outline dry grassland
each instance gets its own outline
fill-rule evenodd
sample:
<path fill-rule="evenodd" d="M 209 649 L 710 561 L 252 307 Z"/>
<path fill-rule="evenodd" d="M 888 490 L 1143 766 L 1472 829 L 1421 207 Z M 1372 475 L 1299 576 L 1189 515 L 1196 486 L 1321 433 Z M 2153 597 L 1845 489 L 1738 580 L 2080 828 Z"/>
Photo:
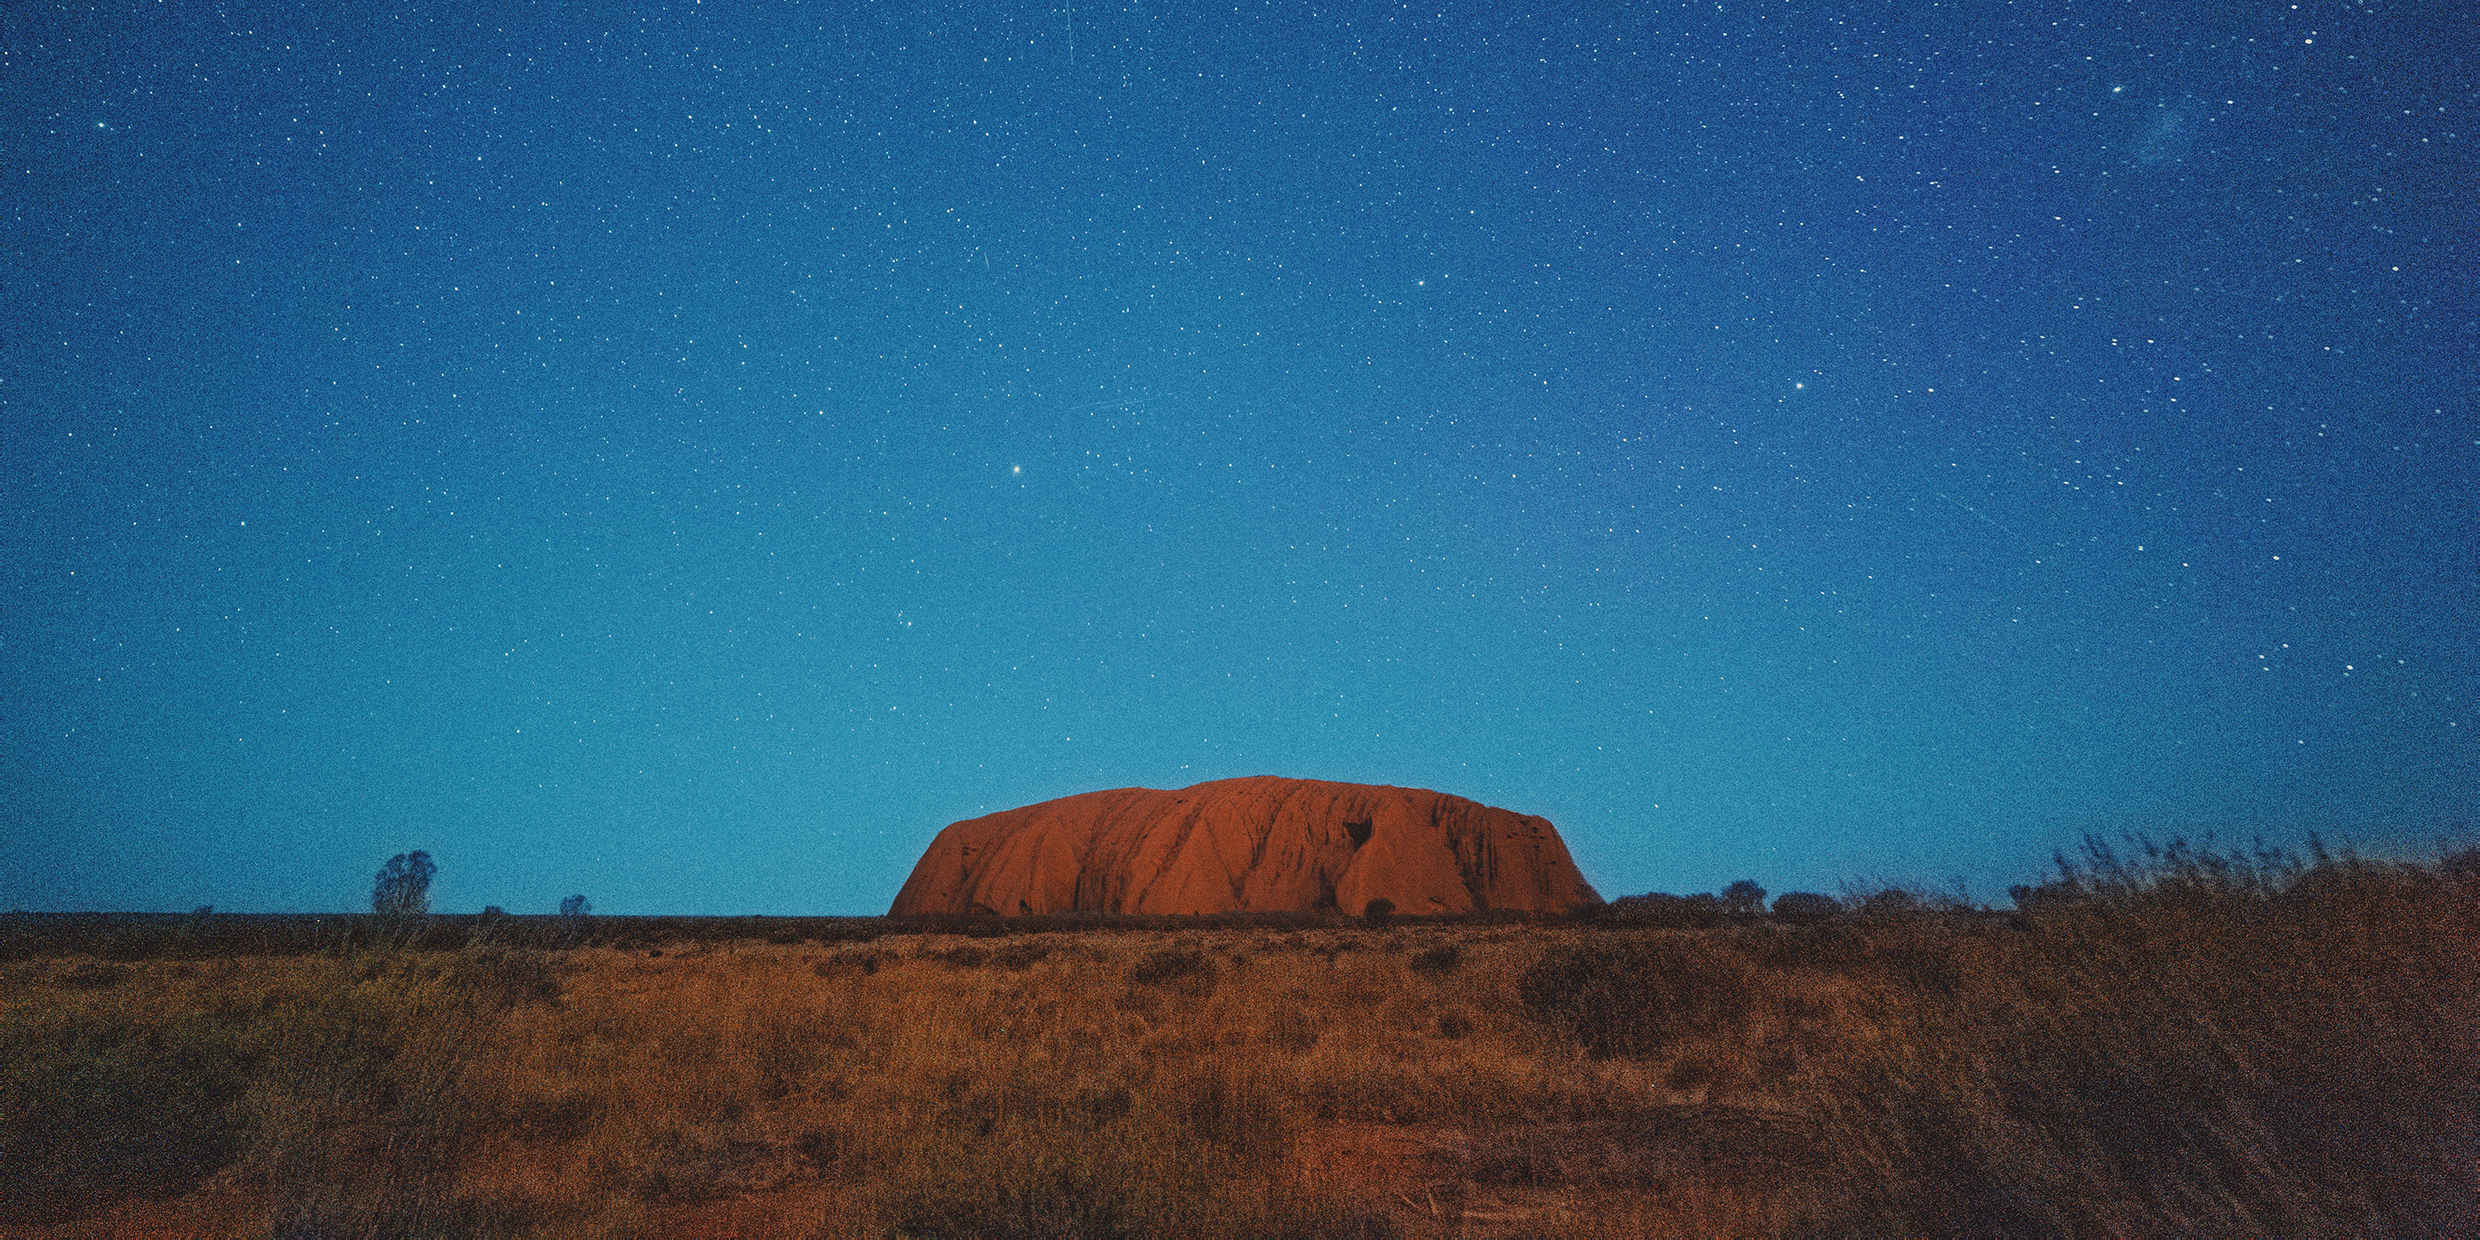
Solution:
<path fill-rule="evenodd" d="M 0 972 L 0 1235 L 1047 1237 L 1538 1237 L 1972 1235 L 2470 1235 L 2475 1217 L 2480 880 L 2458 870 L 2347 863 L 2284 877 L 2181 886 L 2158 875 L 2010 918 L 1891 899 L 1818 926 L 1749 923 L 1701 931 L 1590 923 L 888 937 L 862 944 L 732 942 L 543 952 L 490 947 L 179 960 L 19 959 Z"/>

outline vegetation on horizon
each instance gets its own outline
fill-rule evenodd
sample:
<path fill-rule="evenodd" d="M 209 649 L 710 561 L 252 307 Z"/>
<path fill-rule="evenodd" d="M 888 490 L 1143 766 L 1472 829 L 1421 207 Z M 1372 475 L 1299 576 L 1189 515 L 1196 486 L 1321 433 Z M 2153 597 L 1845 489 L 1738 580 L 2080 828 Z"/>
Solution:
<path fill-rule="evenodd" d="M 2479 851 L 2424 865 L 2095 842 L 2002 914 L 1916 893 L 1784 894 L 1767 916 L 1753 882 L 1715 897 L 1634 897 L 1574 920 L 1434 922 L 1397 917 L 1183 927 L 747 922 L 737 942 L 644 937 L 623 918 L 465 919 L 407 940 L 331 928 L 318 950 L 262 955 L 137 950 L 0 952 L 0 1212 L 0 1230 L 100 1223 L 132 1198 L 241 1212 L 261 1234 L 628 1236 L 716 1231 L 822 1237 L 2336 1234 L 2467 1235 L 2474 1225 L 2480 1106 Z"/>

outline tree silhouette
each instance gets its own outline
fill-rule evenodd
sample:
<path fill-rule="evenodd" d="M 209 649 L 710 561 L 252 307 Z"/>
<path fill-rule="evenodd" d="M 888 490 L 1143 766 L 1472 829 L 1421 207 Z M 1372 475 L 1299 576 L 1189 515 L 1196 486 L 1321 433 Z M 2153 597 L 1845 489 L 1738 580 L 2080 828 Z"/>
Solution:
<path fill-rule="evenodd" d="M 1763 911 L 1766 894 L 1766 890 L 1752 880 L 1742 879 L 1732 883 L 1721 893 L 1734 914 L 1751 914 Z"/>
<path fill-rule="evenodd" d="M 391 916 L 419 916 L 429 912 L 428 888 L 437 868 L 426 851 L 395 854 L 378 872 L 372 896 L 373 913 Z"/>

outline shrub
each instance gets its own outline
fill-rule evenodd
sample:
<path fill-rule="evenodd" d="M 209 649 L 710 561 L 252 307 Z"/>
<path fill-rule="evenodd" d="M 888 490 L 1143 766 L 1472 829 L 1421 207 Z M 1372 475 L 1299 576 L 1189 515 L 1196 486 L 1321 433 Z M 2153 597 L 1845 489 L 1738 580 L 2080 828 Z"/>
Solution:
<path fill-rule="evenodd" d="M 168 927 L 156 924 L 131 924 L 119 927 L 110 933 L 101 946 L 98 953 L 108 960 L 130 962 L 163 956 L 174 943 Z"/>
<path fill-rule="evenodd" d="M 1648 893 L 1643 895 L 1622 897 L 1609 903 L 1606 912 L 1607 920 L 1633 925 L 1673 929 L 1708 929 L 1720 923 L 1728 911 L 1721 899 L 1709 893 L 1685 897 L 1664 893 Z"/>
<path fill-rule="evenodd" d="M 813 975 L 824 978 L 846 970 L 857 970 L 866 975 L 873 975 L 885 964 L 895 958 L 891 953 L 875 948 L 847 949 L 839 951 L 812 965 Z M 660 952 L 650 953 L 659 956 Z"/>
<path fill-rule="evenodd" d="M 2008 887 L 2008 894 L 2020 911 L 2027 912 L 2068 907 L 2081 899 L 2084 893 L 2068 884 L 2052 881 L 2036 885 L 2017 884 Z"/>
<path fill-rule="evenodd" d="M 2434 916 L 2437 878 L 2422 870 L 2323 856 L 2311 867 L 2261 848 L 2253 855 L 2139 841 L 2140 861 L 2088 840 L 2086 858 L 2026 900 L 2012 933 L 1990 934 L 1962 911 L 1889 898 L 1879 913 L 1840 923 L 1902 1000 L 1879 1009 L 1883 1041 L 1834 1068 L 1821 1096 L 1843 1165 L 1885 1167 L 1885 1179 L 1828 1229 L 1834 1234 L 2178 1234 L 2467 1235 L 2476 1206 L 2471 1173 L 2480 1090 L 2469 1052 L 2476 1016 L 2468 976 L 2469 930 Z"/>
<path fill-rule="evenodd" d="M 469 1144 L 473 1121 L 461 1095 L 468 1069 L 490 1050 L 490 1034 L 516 1006 L 556 1001 L 559 987 L 545 956 L 480 947 L 442 959 L 388 951 L 355 956 L 336 964 L 321 987 L 295 995 L 266 1014 L 256 1035 L 267 1069 L 252 1083 L 248 1106 L 258 1125 L 251 1158 L 270 1186 L 275 1237 L 452 1235 L 478 1230 L 454 1194 L 458 1155 Z"/>
<path fill-rule="evenodd" d="M 2465 882 L 2480 882 L 2480 847 L 2469 847 L 2444 856 L 2439 866 L 2440 873 L 2447 878 Z"/>
<path fill-rule="evenodd" d="M 1562 1029 L 1594 1057 L 1641 1056 L 1664 1049 L 1682 1038 L 1717 1035 L 1738 1029 L 1747 1022 L 1756 1002 L 1753 970 L 1746 960 L 1695 940 L 1667 938 L 1628 944 L 1599 943 L 1550 949 L 1518 979 L 1518 994 L 1528 1018 Z"/>
<path fill-rule="evenodd" d="M 1673 894 L 1656 892 L 1616 898 L 1603 907 L 1606 919 L 1632 924 L 1677 929 L 1689 928 L 1683 899 Z"/>
<path fill-rule="evenodd" d="M 564 990 L 553 958 L 534 951 L 482 946 L 459 952 L 444 964 L 439 974 L 446 993 L 484 1012 L 496 1012 L 527 1003 L 558 1003 Z"/>
<path fill-rule="evenodd" d="M 1152 986 L 1175 985 L 1186 988 L 1201 984 L 1210 988 L 1215 975 L 1214 966 L 1202 953 L 1193 949 L 1164 948 L 1149 953 L 1131 970 L 1130 981 L 1135 984 Z"/>
<path fill-rule="evenodd" d="M 1789 892 L 1775 899 L 1771 912 L 1777 920 L 1790 925 L 1813 925 L 1827 921 L 1844 911 L 1841 902 L 1833 897 L 1817 893 L 1803 892 Z"/>
<path fill-rule="evenodd" d="M 1436 945 L 1413 955 L 1408 963 L 1410 968 L 1417 972 L 1441 974 L 1452 972 L 1462 960 L 1462 947 L 1458 944 L 1450 942 Z"/>
<path fill-rule="evenodd" d="M 58 979 L 60 985 L 83 989 L 100 989 L 113 987 L 126 979 L 130 971 L 124 967 L 87 963 L 75 967 Z"/>
<path fill-rule="evenodd" d="M 1011 941 L 991 954 L 991 962 L 1002 968 L 1012 971 L 1022 971 L 1050 955 L 1054 949 L 1049 945 L 1020 939 Z"/>
<path fill-rule="evenodd" d="M 1266 1071 L 1242 1058 L 1219 1056 L 1208 1057 L 1173 1082 L 1172 1096 L 1179 1115 L 1194 1136 L 1215 1145 L 1234 1156 L 1269 1166 L 1291 1151 L 1294 1135 L 1286 1098 Z"/>
<path fill-rule="evenodd" d="M 0 1200 L 12 1203 L 12 1212 L 31 1215 L 69 1209 L 88 1199 L 132 1192 L 177 1193 L 225 1166 L 239 1151 L 245 1126 L 236 1106 L 248 1084 L 252 1058 L 228 1028 L 201 1017 L 156 1025 L 118 1014 L 28 1015 L 20 1010 L 0 1026 Z"/>

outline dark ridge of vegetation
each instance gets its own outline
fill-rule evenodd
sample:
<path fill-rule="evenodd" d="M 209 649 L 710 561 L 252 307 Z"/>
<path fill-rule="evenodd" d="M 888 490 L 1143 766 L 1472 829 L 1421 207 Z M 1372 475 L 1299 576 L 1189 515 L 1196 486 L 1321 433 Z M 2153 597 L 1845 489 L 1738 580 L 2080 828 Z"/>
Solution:
<path fill-rule="evenodd" d="M 990 916 L 640 916 L 593 914 L 512 915 L 493 907 L 479 914 L 194 914 L 17 912 L 0 914 L 0 961 L 89 956 L 115 961 L 304 955 L 399 947 L 415 951 L 452 952 L 482 946 L 543 950 L 596 946 L 641 950 L 672 944 L 766 942 L 780 945 L 868 943 L 887 937 L 957 936 L 990 940 L 1066 934 L 1156 934 L 1169 932 L 1296 931 L 1366 926 L 1365 920 L 1334 911 L 1213 914 L 1187 916 L 1068 913 L 1009 918 Z M 1398 924 L 1452 926 L 1525 925 L 1557 919 L 1498 910 L 1464 915 L 1394 916 Z"/>
<path fill-rule="evenodd" d="M 1771 910 L 1776 920 L 1789 925 L 1814 925 L 1830 920 L 1844 911 L 1843 903 L 1836 898 L 1818 893 L 1800 892 L 1789 892 L 1775 898 Z"/>
<path fill-rule="evenodd" d="M 1730 908 L 1720 897 L 1706 892 L 1685 897 L 1664 893 L 1647 893 L 1611 900 L 1594 920 L 1600 924 L 1613 927 L 1643 927 L 1673 929 L 1709 929 L 1733 920 Z"/>
<path fill-rule="evenodd" d="M 190 913 L 0 912 L 0 961 L 91 955 L 112 961 L 278 956 L 399 946 L 420 951 L 458 951 L 474 945 L 548 950 L 596 945 L 641 950 L 675 944 L 761 941 L 780 945 L 866 943 L 887 937 L 950 936 L 990 939 L 1064 934 L 1335 930 L 1389 925 L 1456 927 L 1570 924 L 1617 932 L 1650 929 L 1710 930 L 1766 924 L 1814 926 L 1848 915 L 1895 916 L 1924 896 L 1895 887 L 1847 901 L 1816 893 L 1786 892 L 1762 912 L 1763 888 L 1741 879 L 1720 895 L 1649 893 L 1622 897 L 1563 916 L 1507 910 L 1409 916 L 1373 901 L 1378 913 L 1353 916 L 1337 910 L 1170 915 L 1069 912 L 1007 917 L 985 914 L 886 916 L 594 915 L 584 896 L 567 897 L 556 915 L 510 915 L 495 906 L 475 915 L 404 912 L 428 891 L 390 889 L 393 912 L 382 914 L 218 914 L 209 905 Z M 2261 900 L 2343 865 L 2312 838 L 2307 859 L 2258 845 L 2246 854 L 2175 839 L 2166 845 L 2130 838 L 2127 857 L 2098 837 L 2087 837 L 2076 859 L 2055 856 L 2056 878 L 2009 889 L 2021 915 L 2057 908 L 2128 899 L 2138 891 L 2210 893 L 2224 901 L 2244 887 Z M 2480 847 L 2441 860 L 2435 872 L 2445 877 L 2480 875 Z M 422 875 L 410 857 L 399 857 L 399 887 Z M 1941 896 L 1927 901 L 1950 915 L 1972 910 Z"/>

